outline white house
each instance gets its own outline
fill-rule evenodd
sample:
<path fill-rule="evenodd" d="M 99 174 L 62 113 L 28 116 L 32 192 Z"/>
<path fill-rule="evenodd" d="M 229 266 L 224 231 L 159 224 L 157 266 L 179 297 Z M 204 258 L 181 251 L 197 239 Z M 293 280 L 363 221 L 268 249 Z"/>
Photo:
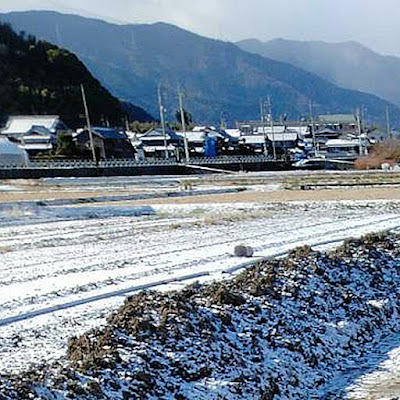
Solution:
<path fill-rule="evenodd" d="M 325 158 L 330 159 L 337 159 L 335 158 L 344 159 L 348 159 L 352 160 L 357 158 L 360 154 L 360 145 L 362 148 L 362 143 L 360 140 L 356 139 L 351 140 L 347 139 L 331 139 L 326 142 L 326 149 Z"/>
<path fill-rule="evenodd" d="M 46 134 L 50 133 L 56 135 L 61 131 L 67 130 L 66 125 L 61 121 L 59 116 L 55 115 L 31 115 L 29 116 L 10 116 L 5 127 L 6 128 L 1 129 L 0 134 L 8 137 L 12 137 L 18 139 L 23 136 L 27 135 L 33 128 L 39 127 L 47 131 Z"/>
<path fill-rule="evenodd" d="M 0 130 L 0 136 L 10 138 L 19 142 L 21 148 L 25 149 L 29 153 L 34 155 L 40 152 L 47 152 L 53 149 L 57 142 L 57 136 L 59 132 L 64 131 L 68 129 L 64 123 L 60 120 L 59 116 L 53 115 L 36 115 L 32 116 L 12 116 L 9 118 L 5 128 Z"/>

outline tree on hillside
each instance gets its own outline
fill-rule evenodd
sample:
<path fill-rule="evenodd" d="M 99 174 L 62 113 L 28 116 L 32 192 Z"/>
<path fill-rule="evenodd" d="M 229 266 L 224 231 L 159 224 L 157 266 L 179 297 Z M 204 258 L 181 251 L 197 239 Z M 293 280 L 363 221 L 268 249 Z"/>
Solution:
<path fill-rule="evenodd" d="M 193 121 L 192 115 L 185 109 L 183 111 L 184 117 L 184 121 L 186 126 L 189 126 Z M 175 114 L 176 119 L 182 126 L 181 111 L 179 110 L 177 110 Z"/>
<path fill-rule="evenodd" d="M 128 109 L 116 98 L 109 93 L 91 74 L 80 60 L 72 53 L 42 40 L 38 40 L 34 37 L 23 32 L 17 34 L 9 24 L 0 24 L 0 125 L 6 120 L 9 115 L 28 114 L 57 114 L 70 128 L 76 128 L 84 125 L 79 115 L 83 114 L 83 108 L 80 85 L 84 84 L 91 116 L 92 124 L 99 125 L 105 118 L 112 125 L 120 125 L 125 115 L 132 116 L 146 120 L 154 119 L 142 109 L 130 104 Z"/>

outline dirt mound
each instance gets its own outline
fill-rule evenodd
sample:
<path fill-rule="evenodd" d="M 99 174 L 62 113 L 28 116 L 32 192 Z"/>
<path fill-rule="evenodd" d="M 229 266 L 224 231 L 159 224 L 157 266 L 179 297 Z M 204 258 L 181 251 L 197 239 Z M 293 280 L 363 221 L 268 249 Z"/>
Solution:
<path fill-rule="evenodd" d="M 275 274 L 275 270 L 279 263 L 272 261 L 263 261 L 258 263 L 253 267 L 248 269 L 239 274 L 233 281 L 233 283 L 237 289 L 245 293 L 247 293 L 253 296 L 261 296 L 267 294 L 270 289 L 272 288 Z"/>
<path fill-rule="evenodd" d="M 377 248 L 387 250 L 393 250 L 397 247 L 396 240 L 394 236 L 385 232 L 376 233 L 368 234 L 360 238 L 349 239 L 345 241 L 342 245 L 332 252 L 332 255 L 338 257 L 346 257 L 354 255 L 354 253 L 358 253 L 362 254 L 366 252 L 371 253 L 369 252 L 375 253 L 377 250 Z"/>
<path fill-rule="evenodd" d="M 215 283 L 207 288 L 205 294 L 209 296 L 210 302 L 211 304 L 224 305 L 240 306 L 246 303 L 246 300 L 243 295 L 233 290 L 232 286 L 224 283 Z"/>
<path fill-rule="evenodd" d="M 115 334 L 111 329 L 108 328 L 103 330 L 95 329 L 79 337 L 80 338 L 74 337 L 69 340 L 68 344 L 67 357 L 75 367 L 82 370 L 86 370 L 94 367 L 99 368 L 115 368 L 116 364 L 121 361 L 117 351 L 117 344 Z"/>
<path fill-rule="evenodd" d="M 204 285 L 198 283 L 176 293 L 143 292 L 127 298 L 123 306 L 109 317 L 106 326 L 70 340 L 68 350 L 68 361 L 61 365 L 44 367 L 39 374 L 0 378 L 0 396 L 1 400 L 37 398 L 42 400 L 75 398 L 86 400 L 109 398 L 117 400 L 167 398 L 194 400 L 223 398 L 238 400 L 326 398 L 331 395 L 340 396 L 342 388 L 331 384 L 330 380 L 345 370 L 353 368 L 365 352 L 366 344 L 370 347 L 385 335 L 398 328 L 397 317 L 400 307 L 397 289 L 400 284 L 400 255 L 398 251 L 398 239 L 395 235 L 375 234 L 345 243 L 340 250 L 327 254 L 315 252 L 309 247 L 294 249 L 286 259 L 260 262 L 230 280 Z"/>

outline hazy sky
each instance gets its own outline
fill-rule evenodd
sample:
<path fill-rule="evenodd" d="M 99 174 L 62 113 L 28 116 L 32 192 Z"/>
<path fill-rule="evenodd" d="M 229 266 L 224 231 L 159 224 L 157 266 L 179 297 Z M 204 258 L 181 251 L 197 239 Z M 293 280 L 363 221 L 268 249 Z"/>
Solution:
<path fill-rule="evenodd" d="M 169 22 L 203 35 L 228 41 L 234 41 L 247 38 L 255 38 L 267 40 L 279 37 L 300 40 L 322 40 L 332 42 L 355 40 L 381 53 L 400 55 L 400 0 L 218 0 L 0 0 L 0 11 L 35 9 L 49 9 L 76 13 L 88 16 L 95 16 L 115 22 L 149 22 L 162 21 Z"/>

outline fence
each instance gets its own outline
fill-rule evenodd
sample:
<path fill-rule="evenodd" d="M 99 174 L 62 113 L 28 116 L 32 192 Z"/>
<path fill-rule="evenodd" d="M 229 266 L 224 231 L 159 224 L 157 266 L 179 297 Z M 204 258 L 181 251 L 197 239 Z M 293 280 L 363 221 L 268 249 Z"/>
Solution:
<path fill-rule="evenodd" d="M 0 159 L 0 168 L 5 169 L 72 169 L 121 168 L 126 168 L 160 166 L 184 166 L 187 162 L 180 162 L 174 159 L 149 159 L 145 161 L 138 161 L 130 159 L 114 159 L 112 160 L 101 160 L 96 163 L 90 160 L 31 160 L 27 166 L 7 164 L 2 164 Z M 208 157 L 198 157 L 190 158 L 188 164 L 195 165 L 242 164 L 288 161 L 282 159 L 274 160 L 272 156 L 264 155 L 251 155 L 249 156 L 230 156 Z"/>

